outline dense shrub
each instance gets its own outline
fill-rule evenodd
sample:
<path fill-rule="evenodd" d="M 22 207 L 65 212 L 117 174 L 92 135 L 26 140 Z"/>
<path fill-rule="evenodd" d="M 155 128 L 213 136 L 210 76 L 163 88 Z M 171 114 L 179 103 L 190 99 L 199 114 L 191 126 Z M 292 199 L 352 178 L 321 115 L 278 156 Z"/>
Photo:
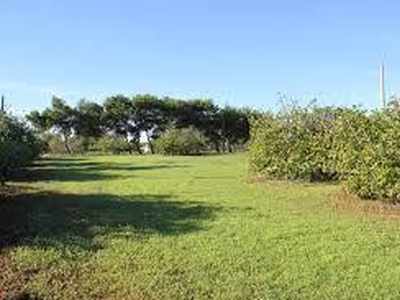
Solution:
<path fill-rule="evenodd" d="M 43 143 L 47 145 L 46 152 L 51 154 L 58 155 L 78 155 L 94 153 L 97 154 L 110 154 L 131 153 L 136 149 L 135 145 L 131 142 L 127 142 L 124 138 L 116 137 L 91 138 L 79 136 L 75 136 L 69 139 L 69 154 L 67 150 L 66 151 L 65 143 L 62 136 L 59 134 L 46 134 L 42 135 Z"/>
<path fill-rule="evenodd" d="M 384 199 L 399 202 L 400 196 L 400 112 L 394 105 L 387 109 L 369 114 L 358 110 L 348 111 L 338 118 L 338 127 L 341 129 L 336 132 L 335 143 L 337 165 L 338 171 L 348 190 L 362 198 L 377 199 Z"/>
<path fill-rule="evenodd" d="M 393 102 L 387 109 L 370 112 L 365 111 L 355 107 L 346 109 L 309 107 L 304 109 L 297 106 L 287 107 L 277 114 L 253 120 L 251 124 L 251 138 L 249 146 L 250 154 L 250 167 L 252 171 L 270 178 L 279 179 L 299 179 L 309 181 L 341 180 L 350 192 L 362 198 L 400 201 L 400 110 L 397 102 Z"/>
<path fill-rule="evenodd" d="M 132 147 L 134 146 L 123 138 L 117 137 L 103 137 L 105 138 L 100 138 L 93 146 L 93 150 L 97 152 L 104 153 L 118 154 L 126 152 L 132 153 Z"/>
<path fill-rule="evenodd" d="M 201 153 L 205 150 L 207 144 L 205 138 L 201 132 L 193 128 L 184 128 L 182 129 L 172 129 L 168 130 L 159 137 L 156 141 L 155 145 L 156 153 L 167 155 L 197 155 Z"/>
<path fill-rule="evenodd" d="M 9 116 L 4 113 L 0 113 L 0 172 L 1 170 L 0 180 L 3 184 L 8 177 L 10 172 L 15 169 L 29 165 L 39 156 L 41 149 L 41 144 L 35 137 L 31 130 L 26 125 L 15 118 Z"/>
<path fill-rule="evenodd" d="M 46 148 L 46 152 L 55 155 L 63 155 L 78 154 L 82 154 L 86 152 L 88 145 L 87 139 L 82 137 L 74 137 L 69 140 L 69 144 L 68 151 L 65 145 L 65 143 L 62 136 L 59 134 L 45 134 L 47 135 L 42 135 L 42 139 L 47 146 Z"/>
<path fill-rule="evenodd" d="M 65 144 L 63 141 L 61 136 L 57 134 L 51 135 L 46 135 L 45 139 L 47 144 L 48 144 L 48 153 L 56 155 L 62 155 L 67 154 L 66 147 L 65 149 Z"/>
<path fill-rule="evenodd" d="M 314 181 L 331 180 L 337 176 L 332 156 L 333 138 L 332 132 L 335 126 L 335 120 L 338 110 L 330 107 L 322 108 L 318 108 L 313 106 L 305 108 L 295 105 L 286 107 L 275 115 L 268 115 L 261 118 L 253 119 L 251 126 L 251 139 L 249 144 L 250 154 L 250 164 L 252 170 L 271 178 Z"/>

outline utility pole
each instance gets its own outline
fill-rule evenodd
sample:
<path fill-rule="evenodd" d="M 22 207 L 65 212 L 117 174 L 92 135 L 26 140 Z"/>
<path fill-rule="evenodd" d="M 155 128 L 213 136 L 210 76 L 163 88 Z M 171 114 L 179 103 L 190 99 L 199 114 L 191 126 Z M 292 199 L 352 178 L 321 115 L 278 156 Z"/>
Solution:
<path fill-rule="evenodd" d="M 5 112 L 5 98 L 3 94 L 1 97 L 1 103 L 0 110 L 1 112 Z"/>
<path fill-rule="evenodd" d="M 380 100 L 383 107 L 384 108 L 386 107 L 386 103 L 385 86 L 385 73 L 384 66 L 385 65 L 381 64 L 380 69 Z"/>

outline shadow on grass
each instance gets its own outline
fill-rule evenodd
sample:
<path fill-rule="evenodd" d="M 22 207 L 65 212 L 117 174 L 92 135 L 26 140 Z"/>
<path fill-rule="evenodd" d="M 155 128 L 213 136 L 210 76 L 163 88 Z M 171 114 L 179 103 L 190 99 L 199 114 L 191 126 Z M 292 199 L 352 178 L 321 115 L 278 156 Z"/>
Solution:
<path fill-rule="evenodd" d="M 70 259 L 74 259 L 75 250 L 94 252 L 105 247 L 109 240 L 115 238 L 130 240 L 135 240 L 157 235 L 179 235 L 206 229 L 204 221 L 214 218 L 220 208 L 197 202 L 186 202 L 174 200 L 168 195 L 159 195 L 143 194 L 120 196 L 108 194 L 67 194 L 52 192 L 38 192 L 32 187 L 21 188 L 21 183 L 16 185 L 0 186 L 0 300 L 5 293 L 10 293 L 10 299 L 40 299 L 33 294 L 26 292 L 23 287 L 30 277 L 29 273 L 20 274 L 18 270 L 10 269 L 8 273 L 15 272 L 17 277 L 11 277 L 9 289 L 3 285 L 8 280 L 2 281 L 1 275 L 4 270 L 5 253 L 13 247 L 22 246 L 38 248 L 51 248 L 65 251 Z M 106 180 L 114 178 L 135 176 L 135 171 L 152 170 L 187 167 L 177 164 L 140 165 L 132 164 L 100 163 L 78 158 L 63 158 L 61 159 L 41 160 L 32 168 L 25 170 L 20 170 L 14 174 L 13 180 L 18 182 L 41 181 L 49 180 L 78 182 L 83 181 Z"/>
<path fill-rule="evenodd" d="M 36 168 L 22 169 L 14 171 L 11 175 L 11 181 L 16 182 L 26 182 L 49 181 L 74 181 L 78 182 L 103 180 L 120 178 L 124 176 L 117 174 L 110 174 L 98 173 L 87 169 L 71 167 L 67 168 L 55 168 Z"/>
<path fill-rule="evenodd" d="M 29 192 L 29 193 L 10 196 L 0 200 L 0 249 L 22 245 L 46 247 L 79 247 L 86 250 L 94 251 L 102 247 L 101 243 L 95 241 L 95 237 L 99 238 L 106 235 L 120 236 L 126 238 L 139 238 L 146 236 L 158 234 L 163 235 L 178 235 L 204 229 L 201 225 L 202 220 L 210 219 L 219 208 L 205 205 L 201 203 L 191 202 L 174 201 L 167 195 L 135 195 L 119 197 L 111 195 L 83 195 Z"/>
<path fill-rule="evenodd" d="M 59 158 L 55 159 L 44 159 L 37 162 L 32 168 L 22 169 L 15 171 L 11 174 L 12 181 L 17 182 L 53 181 L 91 181 L 112 179 L 126 177 L 133 177 L 135 174 L 129 174 L 107 173 L 105 172 L 124 171 L 138 171 L 167 169 L 178 168 L 183 168 L 187 165 L 173 164 L 143 165 L 129 164 L 105 163 L 89 161 L 79 158 Z"/>

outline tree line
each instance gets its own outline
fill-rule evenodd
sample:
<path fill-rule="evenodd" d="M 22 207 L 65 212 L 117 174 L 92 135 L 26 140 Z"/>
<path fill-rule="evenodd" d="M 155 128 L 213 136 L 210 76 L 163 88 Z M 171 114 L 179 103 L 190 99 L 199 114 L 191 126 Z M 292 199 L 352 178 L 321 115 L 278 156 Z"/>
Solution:
<path fill-rule="evenodd" d="M 27 119 L 39 133 L 50 132 L 60 135 L 65 150 L 68 154 L 72 154 L 71 145 L 76 138 L 80 138 L 83 144 L 84 151 L 90 151 L 90 141 L 102 140 L 102 144 L 118 141 L 125 145 L 125 151 L 143 153 L 143 139 L 147 140 L 147 145 L 151 154 L 156 152 L 155 142 L 164 134 L 169 131 L 191 128 L 201 134 L 207 142 L 208 151 L 223 152 L 231 152 L 244 146 L 248 142 L 250 129 L 249 122 L 250 118 L 261 113 L 248 108 L 238 108 L 230 106 L 220 107 L 211 100 L 205 99 L 183 100 L 167 97 L 161 98 L 151 95 L 136 95 L 131 98 L 121 95 L 107 97 L 102 104 L 86 100 L 82 100 L 74 107 L 67 104 L 65 100 L 53 96 L 51 106 L 41 111 L 33 111 L 27 115 Z"/>

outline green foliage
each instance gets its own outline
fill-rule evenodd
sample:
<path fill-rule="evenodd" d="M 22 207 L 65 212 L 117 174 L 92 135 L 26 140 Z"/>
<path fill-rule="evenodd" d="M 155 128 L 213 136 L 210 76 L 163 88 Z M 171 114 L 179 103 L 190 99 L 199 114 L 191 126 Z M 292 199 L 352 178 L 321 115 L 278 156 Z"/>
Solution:
<path fill-rule="evenodd" d="M 337 168 L 348 190 L 362 198 L 377 199 L 383 199 L 396 202 L 400 202 L 400 184 L 398 180 L 400 176 L 400 111 L 394 102 L 386 109 L 368 114 L 364 111 L 354 110 L 344 112 L 338 119 L 338 126 L 335 149 L 337 154 Z"/>
<path fill-rule="evenodd" d="M 253 118 L 251 127 L 250 156 L 250 164 L 253 171 L 260 173 L 272 178 L 297 180 L 318 181 L 332 180 L 337 176 L 333 157 L 333 137 L 332 133 L 335 127 L 335 119 L 338 112 L 336 109 L 328 107 L 324 108 L 320 108 L 313 106 L 302 108 L 296 104 L 284 107 L 277 115 L 268 115 L 258 118 Z"/>
<path fill-rule="evenodd" d="M 57 134 L 49 134 L 43 137 L 43 138 L 46 142 L 48 145 L 48 153 L 56 155 L 63 155 L 67 154 L 67 150 L 66 152 L 64 141 L 63 141 L 61 136 Z"/>
<path fill-rule="evenodd" d="M 80 136 L 74 136 L 69 139 L 69 148 L 70 152 L 68 153 L 65 147 L 65 143 L 62 135 L 55 133 L 57 134 L 42 134 L 41 137 L 42 142 L 45 146 L 43 152 L 54 155 L 75 155 L 88 153 L 93 147 L 93 145 L 97 140 L 94 138 L 88 138 Z"/>
<path fill-rule="evenodd" d="M 164 133 L 157 140 L 155 145 L 157 153 L 165 155 L 197 155 L 202 153 L 205 149 L 207 144 L 204 135 L 199 131 L 191 127 L 192 128 L 172 129 L 168 130 Z"/>
<path fill-rule="evenodd" d="M 243 180 L 245 160 L 243 155 L 197 157 L 117 156 L 58 158 L 45 160 L 35 170 L 50 180 L 21 183 L 31 189 L 0 199 L 0 247 L 6 251 L 0 251 L 0 287 L 6 299 L 262 299 L 305 299 L 309 300 L 334 299 L 397 299 L 399 288 L 400 229 L 395 209 L 390 210 L 391 216 L 354 212 L 341 206 L 333 208 L 327 201 L 327 196 L 340 191 L 338 185 L 274 183 L 250 184 Z M 361 207 L 371 207 L 369 202 Z"/>
<path fill-rule="evenodd" d="M 41 113 L 37 111 L 32 112 L 26 116 L 27 120 L 35 127 L 37 131 L 44 132 L 49 130 L 53 130 L 59 133 L 63 136 L 63 141 L 65 150 L 68 154 L 72 154 L 69 143 L 69 139 L 72 137 L 73 133 L 76 128 L 77 124 L 77 111 L 73 108 L 67 105 L 65 101 L 57 97 L 52 97 L 52 104 L 51 108 L 47 108 Z"/>
<path fill-rule="evenodd" d="M 48 132 L 61 134 L 65 151 L 58 149 L 53 153 L 65 152 L 71 154 L 75 153 L 72 143 L 77 142 L 76 138 L 93 139 L 110 136 L 114 136 L 130 141 L 136 152 L 141 153 L 141 137 L 145 137 L 151 152 L 155 153 L 153 143 L 169 128 L 185 128 L 192 127 L 198 129 L 207 139 L 209 149 L 214 148 L 216 152 L 231 152 L 244 147 L 249 139 L 249 118 L 257 112 L 247 109 L 241 109 L 228 106 L 220 108 L 209 99 L 182 100 L 167 97 L 161 98 L 147 94 L 133 96 L 131 99 L 123 95 L 117 95 L 106 98 L 102 105 L 82 99 L 75 108 L 67 105 L 65 101 L 53 96 L 51 107 L 41 112 L 33 111 L 26 117 L 39 133 Z M 84 152 L 91 151 L 87 147 Z M 82 145 L 90 146 L 88 143 Z"/>
<path fill-rule="evenodd" d="M 214 140 L 214 144 L 224 152 L 228 151 L 232 153 L 235 147 L 244 145 L 248 141 L 249 137 L 249 119 L 252 113 L 252 111 L 248 109 L 243 109 L 237 108 L 230 106 L 225 106 L 216 112 L 213 117 L 212 127 L 209 129 L 215 133 L 210 136 Z M 214 136 L 216 132 L 217 136 Z"/>
<path fill-rule="evenodd" d="M 387 109 L 369 112 L 360 109 L 356 107 L 345 109 L 327 107 L 321 108 L 313 106 L 304 109 L 294 105 L 284 108 L 280 113 L 253 120 L 251 128 L 250 157 L 250 170 L 270 178 L 313 181 L 329 181 L 340 179 L 344 184 L 348 191 L 362 198 L 400 202 L 400 155 L 400 111 L 398 103 L 395 98 Z"/>
<path fill-rule="evenodd" d="M 168 117 L 171 111 L 169 110 L 167 105 L 161 100 L 154 96 L 146 94 L 147 95 L 137 95 L 132 98 L 132 102 L 134 114 L 134 118 L 133 122 L 138 130 L 139 132 L 143 132 L 146 136 L 151 153 L 154 153 L 154 149 L 152 141 L 156 139 L 165 129 L 168 121 Z"/>
<path fill-rule="evenodd" d="M 8 178 L 9 174 L 12 170 L 30 165 L 39 155 L 42 149 L 42 145 L 35 137 L 33 133 L 25 124 L 14 118 L 3 113 L 0 113 L 0 180 L 2 183 Z"/>
<path fill-rule="evenodd" d="M 115 134 L 125 137 L 130 133 L 134 132 L 135 128 L 132 124 L 133 112 L 133 108 L 130 99 L 122 95 L 118 95 L 107 98 L 104 103 L 104 114 L 105 126 L 111 131 Z"/>
<path fill-rule="evenodd" d="M 118 137 L 104 137 L 100 139 L 93 145 L 94 150 L 95 149 L 101 153 L 107 153 L 116 154 L 125 153 L 127 152 L 132 153 L 132 143 L 127 142 L 124 138 Z"/>
<path fill-rule="evenodd" d="M 78 105 L 76 111 L 77 118 L 75 126 L 77 136 L 78 135 L 87 138 L 96 138 L 102 136 L 104 131 L 104 121 L 105 117 L 104 112 L 102 106 L 94 102 L 90 102 L 85 100 L 81 100 Z"/>

